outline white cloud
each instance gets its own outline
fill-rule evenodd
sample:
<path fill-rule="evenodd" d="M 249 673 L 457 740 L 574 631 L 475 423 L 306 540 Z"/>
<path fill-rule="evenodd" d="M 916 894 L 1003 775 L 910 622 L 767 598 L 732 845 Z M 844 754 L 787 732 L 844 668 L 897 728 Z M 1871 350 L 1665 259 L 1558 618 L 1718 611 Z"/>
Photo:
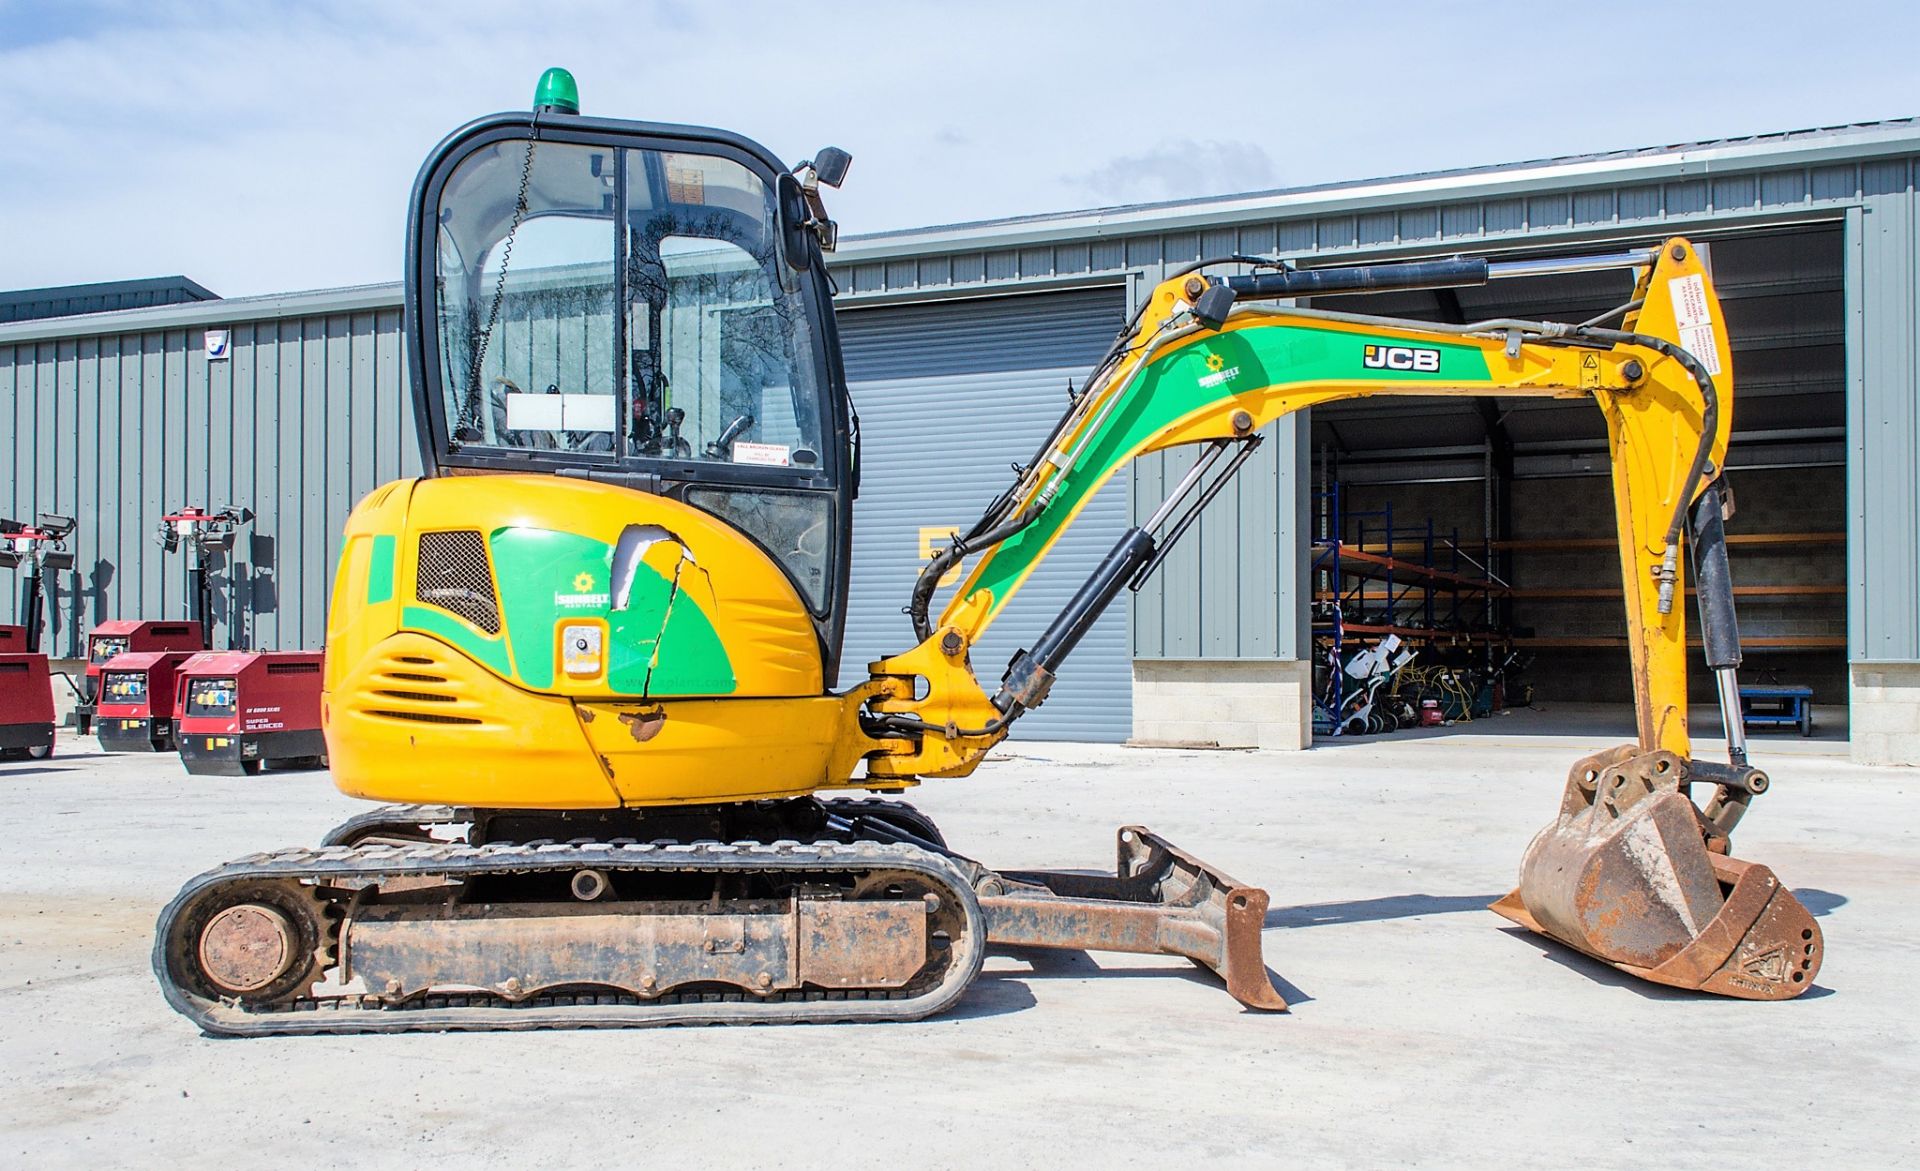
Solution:
<path fill-rule="evenodd" d="M 1503 16 L 1495 5 L 1279 3 L 1186 11 L 1149 0 L 811 3 L 735 0 L 722 4 L 614 2 L 153 0 L 29 4 L 0 1 L 0 289 L 183 272 L 228 295 L 396 278 L 406 199 L 417 165 L 440 135 L 481 112 L 526 106 L 541 69 L 559 63 L 576 72 L 588 113 L 725 126 L 759 139 L 794 161 L 831 142 L 856 154 L 852 179 L 833 204 L 848 233 L 1265 186 L 1316 182 L 1915 113 L 1909 59 L 1918 20 L 1910 3 L 1861 2 L 1843 22 L 1819 22 L 1783 2 L 1684 5 L 1627 0 L 1607 10 L 1610 27 L 1646 32 L 1633 53 L 1617 38 L 1584 49 L 1531 5 Z"/>
<path fill-rule="evenodd" d="M 1236 141 L 1184 141 L 1162 143 L 1147 152 L 1121 157 L 1073 181 L 1102 204 L 1177 199 L 1263 189 L 1277 185 L 1276 169 L 1266 150 L 1253 143 Z"/>

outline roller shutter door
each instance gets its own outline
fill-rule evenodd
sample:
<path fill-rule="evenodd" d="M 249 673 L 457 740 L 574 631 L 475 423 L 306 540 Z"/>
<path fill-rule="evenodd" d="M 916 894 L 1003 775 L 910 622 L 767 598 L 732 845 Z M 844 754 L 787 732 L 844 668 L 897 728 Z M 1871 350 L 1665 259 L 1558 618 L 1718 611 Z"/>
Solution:
<path fill-rule="evenodd" d="M 851 604 L 841 682 L 857 679 L 870 660 L 908 650 L 916 642 L 904 608 L 920 564 L 921 528 L 965 529 L 1011 480 L 1010 463 L 1028 461 L 1065 406 L 1068 381 L 1079 387 L 1124 321 L 1124 293 L 1119 287 L 840 311 L 839 322 L 850 389 L 862 422 L 864 474 L 855 517 Z M 990 694 L 1015 650 L 1031 644 L 1127 527 L 1126 476 L 1118 476 L 1103 489 L 997 620 L 973 655 L 976 669 Z M 1076 649 L 1043 707 L 1023 717 L 1012 734 L 1019 739 L 1124 741 L 1131 728 L 1131 659 L 1124 599 L 1101 619 Z M 949 588 L 935 597 L 934 615 L 952 594 Z"/>

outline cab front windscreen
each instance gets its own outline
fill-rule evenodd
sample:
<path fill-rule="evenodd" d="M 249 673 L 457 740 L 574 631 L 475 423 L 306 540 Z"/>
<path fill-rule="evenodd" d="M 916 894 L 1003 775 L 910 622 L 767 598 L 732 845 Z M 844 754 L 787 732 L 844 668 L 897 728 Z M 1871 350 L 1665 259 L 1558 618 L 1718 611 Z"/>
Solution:
<path fill-rule="evenodd" d="M 439 380 L 449 449 L 629 461 L 661 460 L 819 469 L 823 447 L 819 346 L 796 273 L 782 261 L 774 194 L 758 174 L 731 158 L 699 153 L 511 139 L 484 146 L 461 161 L 441 189 L 435 231 L 436 319 L 430 324 L 439 348 Z"/>

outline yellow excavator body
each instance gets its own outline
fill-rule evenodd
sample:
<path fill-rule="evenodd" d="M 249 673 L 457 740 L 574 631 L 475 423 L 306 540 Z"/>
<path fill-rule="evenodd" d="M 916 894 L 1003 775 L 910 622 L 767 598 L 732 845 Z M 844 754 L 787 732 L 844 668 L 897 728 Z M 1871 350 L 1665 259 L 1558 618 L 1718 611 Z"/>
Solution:
<path fill-rule="evenodd" d="M 527 809 L 593 809 L 784 798 L 848 783 L 869 744 L 852 717 L 863 696 L 826 694 L 817 639 L 795 586 L 749 538 L 712 515 L 673 500 L 621 487 L 551 476 L 505 474 L 396 481 L 372 493 L 349 517 L 329 625 L 325 715 L 336 781 L 347 794 L 371 800 Z M 659 531 L 633 568 L 626 607 L 616 613 L 609 590 L 612 555 L 623 531 L 636 525 Z"/>
<path fill-rule="evenodd" d="M 924 567 L 906 608 L 915 644 L 859 671 L 841 663 L 860 443 L 838 356 L 824 257 L 837 236 L 819 192 L 843 179 L 849 157 L 831 148 L 791 171 L 753 142 L 716 130 L 583 118 L 570 78 L 548 76 L 533 114 L 495 115 L 455 132 L 429 159 L 413 192 L 405 319 L 425 475 L 378 488 L 351 516 L 329 616 L 324 721 L 335 779 L 347 794 L 393 804 L 336 827 L 320 848 L 252 856 L 194 878 L 161 915 L 153 962 L 168 1000 L 207 1030 L 235 1034 L 579 1025 L 901 1020 L 941 1012 L 963 994 L 991 944 L 1185 955 L 1216 973 L 1247 1008 L 1286 1008 L 1261 955 L 1266 896 L 1137 825 L 1119 830 L 1115 874 L 992 870 L 952 848 L 932 820 L 899 800 L 834 796 L 969 774 L 1047 692 L 1074 646 L 1127 585 L 1144 580 L 1283 414 L 1370 394 L 1588 398 L 1607 420 L 1639 739 L 1579 761 L 1500 914 L 1640 978 L 1746 998 L 1779 1000 L 1810 987 L 1824 946 L 1811 917 L 1764 867 L 1730 857 L 1731 830 L 1769 780 L 1746 760 L 1732 688 L 1740 650 L 1725 553 L 1723 472 L 1735 397 L 1730 345 L 1705 256 L 1683 238 L 1606 255 L 1505 262 L 1473 257 L 1316 270 L 1244 255 L 1199 263 L 1156 286 L 1013 483 Z M 1045 631 L 988 686 L 973 655 L 981 637 L 1106 481 L 1143 453 L 1196 447 L 1194 466 L 1146 521 L 1127 532 Z M 1298 307 L 1289 299 L 1606 268 L 1635 274 L 1631 301 L 1582 325 L 1504 319 L 1451 326 Z M 1694 759 L 1687 739 L 1686 549 L 1697 563 L 1702 633 L 1731 742 L 1728 764 Z M 936 616 L 935 593 L 964 560 L 972 565 Z"/>

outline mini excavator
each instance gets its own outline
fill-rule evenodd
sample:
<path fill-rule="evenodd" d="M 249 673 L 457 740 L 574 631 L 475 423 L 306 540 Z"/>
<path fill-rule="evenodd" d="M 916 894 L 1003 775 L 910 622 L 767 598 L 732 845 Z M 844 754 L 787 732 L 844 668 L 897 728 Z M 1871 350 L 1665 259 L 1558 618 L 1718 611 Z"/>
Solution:
<path fill-rule="evenodd" d="M 1592 400 L 1608 425 L 1639 739 L 1575 763 L 1556 818 L 1527 848 L 1517 889 L 1494 910 L 1636 978 L 1741 998 L 1787 999 L 1811 985 L 1823 947 L 1815 921 L 1766 868 L 1731 856 L 1729 835 L 1768 777 L 1746 760 L 1733 678 L 1740 656 L 1722 522 L 1733 387 L 1726 330 L 1703 255 L 1685 239 L 1599 256 L 1510 261 L 1466 257 L 1329 269 L 1237 254 L 1195 263 L 1155 287 L 1012 484 L 925 566 L 906 608 L 918 643 L 837 690 L 860 442 L 841 367 L 825 259 L 838 233 L 822 202 L 851 160 L 832 148 L 791 170 L 754 142 L 722 131 L 582 117 L 571 76 L 549 70 L 531 112 L 488 116 L 453 133 L 426 161 L 412 194 L 404 311 L 426 476 L 376 488 L 350 516 L 328 616 L 324 723 L 337 786 L 385 805 L 338 827 L 318 846 L 251 855 L 191 879 L 159 918 L 153 964 L 168 1001 L 209 1033 L 234 1034 L 917 1019 L 953 1006 L 994 944 L 1182 955 L 1213 971 L 1248 1009 L 1285 1009 L 1260 953 L 1267 898 L 1140 826 L 1120 829 L 1115 873 L 993 871 L 960 851 L 898 793 L 924 778 L 966 777 L 1048 691 L 1076 644 L 1121 591 L 1146 579 L 1283 414 L 1362 395 L 1547 396 Z M 1120 540 L 1036 642 L 1015 655 L 996 686 L 980 681 L 970 651 L 1103 483 L 1141 454 L 1192 445 L 1198 458 L 1161 506 Z M 1294 306 L 1291 299 L 1604 269 L 1634 272 L 1632 301 L 1584 325 L 1497 319 L 1453 327 Z M 1693 560 L 1706 660 L 1717 677 L 1731 760 L 1695 760 L 1688 743 L 1683 544 Z M 938 612 L 936 589 L 958 567 L 965 579 Z"/>

